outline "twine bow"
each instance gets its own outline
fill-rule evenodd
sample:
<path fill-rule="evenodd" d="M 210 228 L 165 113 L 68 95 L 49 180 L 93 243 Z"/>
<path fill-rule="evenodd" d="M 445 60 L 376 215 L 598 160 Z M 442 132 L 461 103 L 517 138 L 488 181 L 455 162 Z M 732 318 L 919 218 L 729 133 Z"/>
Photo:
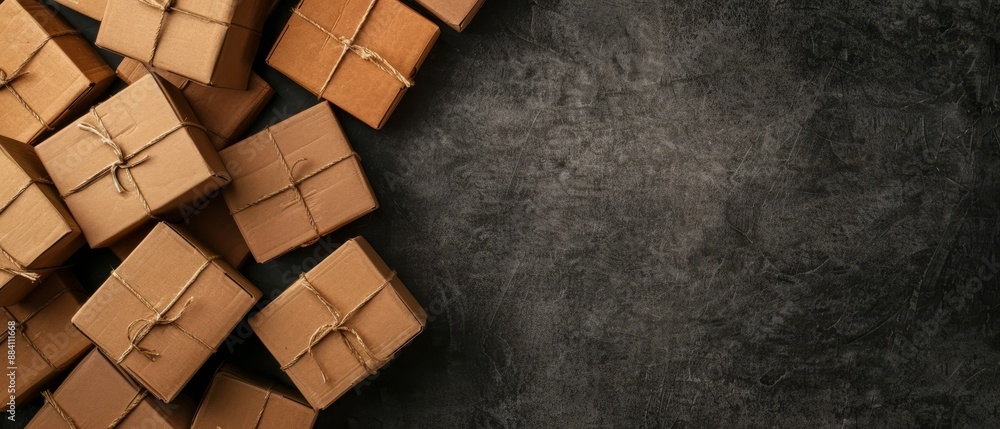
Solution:
<path fill-rule="evenodd" d="M 335 74 L 347 53 L 352 52 L 359 56 L 360 58 L 373 64 L 398 80 L 404 87 L 409 88 L 416 84 L 390 64 L 386 59 L 376 52 L 366 47 L 355 44 L 355 41 L 361 32 L 362 28 L 369 18 L 378 0 L 372 0 L 353 33 L 350 37 L 338 36 L 301 12 L 298 7 L 291 11 L 333 40 L 341 44 L 343 48 L 318 93 L 319 98 L 322 98 L 332 81 Z"/>
<path fill-rule="evenodd" d="M 335 333 L 340 335 L 348 349 L 369 375 L 373 375 L 386 361 L 377 357 L 364 341 L 360 334 L 354 329 L 346 325 L 354 315 L 370 302 L 389 285 L 396 276 L 396 272 L 392 272 L 385 282 L 351 310 L 342 316 L 330 303 L 311 283 L 305 274 L 300 277 L 300 281 L 303 286 L 317 297 L 334 318 L 335 322 L 322 325 L 314 331 L 307 346 L 280 369 L 287 370 L 299 362 L 304 356 L 309 355 L 319 368 L 324 383 L 329 382 L 326 373 L 313 353 L 314 347 L 329 335 Z M 352 336 L 357 341 L 360 351 L 350 340 L 348 335 Z M 374 366 L 369 364 L 369 359 L 377 362 Z M 368 358 L 363 356 L 362 351 Z"/>
<path fill-rule="evenodd" d="M 27 111 L 47 130 L 54 130 L 27 102 L 14 88 L 13 83 L 20 78 L 30 73 L 24 70 L 38 53 L 46 46 L 48 42 L 55 38 L 72 35 L 78 35 L 79 33 L 75 31 L 65 31 L 48 36 L 33 50 L 27 56 L 14 70 L 8 73 L 0 68 L 0 88 L 5 88 L 18 102 Z"/>
<path fill-rule="evenodd" d="M 108 425 L 107 429 L 113 429 L 119 425 L 142 401 L 148 395 L 148 391 L 140 389 L 126 407 L 123 412 Z M 49 391 L 44 391 L 42 395 L 46 404 L 50 406 L 62 419 L 69 429 L 77 429 L 77 425 L 65 410 L 59 406 L 54 397 Z"/>
<path fill-rule="evenodd" d="M 262 203 L 283 193 L 289 190 L 295 190 L 296 201 L 300 202 L 304 208 L 310 225 L 315 235 L 317 240 L 322 237 L 322 233 L 300 187 L 307 180 L 349 159 L 358 157 L 357 153 L 353 152 L 343 156 L 297 179 L 294 177 L 294 168 L 300 163 L 306 161 L 306 159 L 300 159 L 291 165 L 289 165 L 274 137 L 270 127 L 266 127 L 265 131 L 277 154 L 280 162 L 285 172 L 288 181 L 287 185 L 275 191 L 268 193 L 254 201 L 241 207 L 231 210 L 231 215 L 235 215 L 250 208 Z"/>
<path fill-rule="evenodd" d="M 205 130 L 202 125 L 189 122 L 181 122 L 153 139 L 131 154 L 126 154 L 119 143 L 114 140 L 95 107 L 90 109 L 90 113 L 95 119 L 94 123 L 82 122 L 78 124 L 78 129 L 96 136 L 111 149 L 116 158 L 114 162 L 96 172 L 68 192 L 62 195 L 64 199 L 87 188 L 105 176 L 111 176 L 113 185 L 119 194 L 130 192 L 122 183 L 119 175 L 123 173 L 128 182 L 135 191 L 138 198 L 148 216 L 153 217 L 152 210 L 134 177 L 131 170 L 149 160 L 148 156 L 136 159 L 141 153 L 167 138 L 175 132 L 187 127 L 192 127 Z"/>
<path fill-rule="evenodd" d="M 165 317 L 181 298 L 194 284 L 201 275 L 212 263 L 221 258 L 218 256 L 209 256 L 206 260 L 165 307 L 161 310 L 157 310 L 154 305 L 147 300 L 116 271 L 112 271 L 112 277 L 119 281 L 123 286 L 144 304 L 154 315 L 150 317 L 136 319 L 127 326 L 126 335 L 130 345 L 119 357 L 115 362 L 120 365 L 132 351 L 137 351 L 154 363 L 160 356 L 159 352 L 139 346 L 142 341 L 155 327 L 171 325 L 209 350 L 213 350 L 213 347 L 209 345 L 186 329 L 176 324 L 193 302 L 195 297 L 190 297 L 176 314 L 171 317 Z"/>
<path fill-rule="evenodd" d="M 30 270 L 23 264 L 15 258 L 0 245 L 0 254 L 14 267 L 0 267 L 0 271 L 11 275 L 24 278 L 34 283 L 40 280 L 42 274 Z M 12 197 L 0 207 L 0 215 L 8 208 L 22 195 L 32 186 L 38 184 L 44 184 L 51 185 L 53 182 L 43 179 L 35 179 L 27 181 Z"/>

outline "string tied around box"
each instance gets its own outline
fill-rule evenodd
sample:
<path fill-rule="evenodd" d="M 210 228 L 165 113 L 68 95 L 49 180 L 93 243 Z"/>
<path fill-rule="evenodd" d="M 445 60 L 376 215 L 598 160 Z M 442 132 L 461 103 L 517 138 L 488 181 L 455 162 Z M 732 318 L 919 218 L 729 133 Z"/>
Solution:
<path fill-rule="evenodd" d="M 396 273 L 394 270 L 386 279 L 384 283 L 376 289 L 351 310 L 341 315 L 321 293 L 314 287 L 305 274 L 301 275 L 299 280 L 303 286 L 317 298 L 334 318 L 335 322 L 318 327 L 313 333 L 307 346 L 280 369 L 287 370 L 294 366 L 306 355 L 310 356 L 320 370 L 324 383 L 328 382 L 328 378 L 324 369 L 313 353 L 314 347 L 329 335 L 335 333 L 340 335 L 348 349 L 369 375 L 373 375 L 386 361 L 377 357 L 356 330 L 346 325 L 351 319 L 356 314 L 369 303 L 381 292 L 389 286 L 396 277 Z M 353 336 L 359 347 L 355 347 L 347 335 Z M 377 363 L 374 367 L 368 363 L 369 358 Z"/>
<path fill-rule="evenodd" d="M 110 274 L 131 293 L 146 307 L 154 313 L 152 317 L 139 318 L 130 323 L 125 331 L 130 346 L 115 360 L 116 364 L 121 364 L 131 352 L 137 351 L 148 359 L 155 362 L 160 355 L 157 351 L 139 346 L 143 339 L 157 326 L 172 326 L 207 349 L 214 350 L 214 348 L 186 329 L 176 323 L 185 313 L 194 301 L 194 297 L 190 297 L 173 317 L 165 317 L 181 299 L 186 292 L 193 286 L 198 279 L 215 261 L 220 259 L 218 255 L 207 256 L 205 261 L 167 304 L 162 310 L 158 310 L 115 270 Z"/>
<path fill-rule="evenodd" d="M 243 29 L 253 34 L 260 35 L 260 33 L 247 27 L 230 22 L 220 20 L 213 18 L 188 10 L 178 8 L 174 6 L 175 0 L 135 0 L 138 2 L 159 11 L 159 19 L 152 45 L 146 63 L 150 65 L 154 65 L 154 60 L 158 49 L 166 22 L 167 17 L 172 13 L 177 13 L 186 15 L 195 18 L 204 22 L 221 26 L 226 28 L 235 27 Z"/>
<path fill-rule="evenodd" d="M 0 266 L 0 272 L 4 272 L 11 275 L 25 278 L 33 283 L 40 280 L 41 274 L 37 271 L 30 270 L 0 245 L 0 255 L 13 266 L 9 267 Z M 16 202 L 18 198 L 34 185 L 52 185 L 52 182 L 46 179 L 31 179 L 26 182 L 10 199 L 0 206 L 0 214 Z"/>
<path fill-rule="evenodd" d="M 305 246 L 311 244 L 322 237 L 322 233 L 300 187 L 305 182 L 315 176 L 326 171 L 351 158 L 360 158 L 356 152 L 352 152 L 328 163 L 298 178 L 294 174 L 294 168 L 307 159 L 299 159 L 290 165 L 281 150 L 269 126 L 265 130 L 269 140 L 276 152 L 287 178 L 288 184 L 272 192 L 266 194 L 254 201 L 232 210 L 229 214 L 234 215 L 267 201 L 289 190 L 294 190 L 296 199 L 304 207 L 310 226 L 317 238 L 311 242 L 303 245 Z"/>
<path fill-rule="evenodd" d="M 49 305 L 66 293 L 72 290 L 64 287 L 22 319 L 18 320 L 10 310 L 6 307 L 2 308 L 8 317 L 8 319 L 16 323 L 16 328 L 30 348 L 40 357 L 47 366 L 55 370 L 60 370 L 66 367 L 57 367 L 35 343 L 27 333 L 27 323 Z"/>
<path fill-rule="evenodd" d="M 406 89 L 416 85 L 413 81 L 398 70 L 387 60 L 376 52 L 366 47 L 356 44 L 355 41 L 360 34 L 365 24 L 369 19 L 378 0 L 372 0 L 350 38 L 337 35 L 306 15 L 298 8 L 291 9 L 293 13 L 323 33 L 329 38 L 334 40 L 341 44 L 343 48 L 332 68 L 318 92 L 319 98 L 323 98 L 324 94 L 330 85 L 336 72 L 339 68 L 348 52 L 353 52 L 362 59 L 373 64 L 399 81 Z"/>
<path fill-rule="evenodd" d="M 29 112 L 45 129 L 50 131 L 54 129 L 34 110 L 14 87 L 13 83 L 19 79 L 29 74 L 25 69 L 28 65 L 47 44 L 53 39 L 66 36 L 79 35 L 78 31 L 73 30 L 56 33 L 47 37 L 33 50 L 24 59 L 15 69 L 9 72 L 0 69 L 0 88 L 5 88 L 25 110 Z"/>

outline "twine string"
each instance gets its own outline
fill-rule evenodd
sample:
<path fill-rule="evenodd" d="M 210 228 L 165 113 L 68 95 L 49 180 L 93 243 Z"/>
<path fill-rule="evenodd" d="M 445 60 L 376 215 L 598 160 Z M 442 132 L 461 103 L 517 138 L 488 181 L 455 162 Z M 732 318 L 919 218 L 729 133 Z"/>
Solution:
<path fill-rule="evenodd" d="M 48 391 L 43 391 L 42 394 L 45 403 L 52 407 L 55 412 L 59 415 L 66 424 L 69 429 L 78 429 L 72 418 L 67 414 L 65 410 L 61 408 L 55 400 L 54 396 Z"/>

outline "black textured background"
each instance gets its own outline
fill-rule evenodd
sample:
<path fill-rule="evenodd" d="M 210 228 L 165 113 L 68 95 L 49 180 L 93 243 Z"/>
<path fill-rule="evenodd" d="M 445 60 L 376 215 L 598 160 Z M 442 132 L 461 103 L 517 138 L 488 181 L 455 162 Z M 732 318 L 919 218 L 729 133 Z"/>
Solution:
<path fill-rule="evenodd" d="M 999 427 L 1000 314 L 998 228 L 1000 2 L 985 0 L 804 0 L 734 1 L 602 0 L 490 0 L 465 34 L 446 29 L 386 130 L 376 132 L 343 114 L 339 115 L 383 206 L 379 211 L 310 248 L 243 271 L 265 291 L 276 292 L 350 236 L 366 236 L 429 311 L 428 329 L 387 368 L 321 414 L 318 428 L 519 427 L 929 427 Z M 295 2 L 288 0 L 269 22 L 257 69 L 280 93 L 254 129 L 282 120 L 315 103 L 314 98 L 262 63 Z M 186 392 L 197 398 L 215 367 L 225 359 L 279 378 L 278 365 L 242 326 Z M 106 252 L 78 256 L 77 271 L 96 287 L 114 260 Z M 93 37 L 95 23 L 66 12 L 72 21 Z"/>

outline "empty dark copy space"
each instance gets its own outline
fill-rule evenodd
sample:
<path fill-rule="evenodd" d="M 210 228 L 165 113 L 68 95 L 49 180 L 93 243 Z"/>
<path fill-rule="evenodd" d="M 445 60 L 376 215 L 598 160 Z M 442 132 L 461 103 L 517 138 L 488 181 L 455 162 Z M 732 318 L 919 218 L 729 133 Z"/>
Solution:
<path fill-rule="evenodd" d="M 376 131 L 337 111 L 382 205 L 377 212 L 312 245 L 265 265 L 250 265 L 242 271 L 272 297 L 351 236 L 365 235 L 430 314 L 427 329 L 388 366 L 319 415 L 318 428 L 712 427 L 1000 427 L 1000 312 L 998 236 L 1000 1 L 847 0 L 643 1 L 489 0 L 463 34 L 443 27 L 441 38 L 384 131 Z M 279 93 L 253 128 L 258 131 L 317 103 L 314 97 L 263 63 L 295 3 L 288 0 L 268 22 L 256 69 Z M 224 361 L 290 383 L 259 341 L 241 326 L 184 392 L 199 399 L 215 369 Z M 104 250 L 75 256 L 75 272 L 95 289 L 118 261 Z M 92 41 L 97 23 L 59 8 Z M 42 402 L 18 410 L 22 419 Z"/>

